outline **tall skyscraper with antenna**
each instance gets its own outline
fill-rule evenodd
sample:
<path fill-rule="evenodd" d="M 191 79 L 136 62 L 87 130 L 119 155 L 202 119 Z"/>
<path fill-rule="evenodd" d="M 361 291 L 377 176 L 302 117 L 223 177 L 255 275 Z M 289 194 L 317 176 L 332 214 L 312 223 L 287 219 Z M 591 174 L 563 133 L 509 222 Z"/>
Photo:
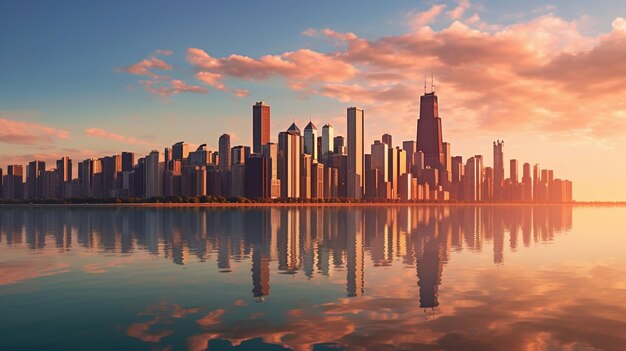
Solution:
<path fill-rule="evenodd" d="M 420 113 L 417 125 L 417 151 L 423 152 L 424 156 L 424 165 L 433 169 L 437 169 L 441 175 L 445 169 L 445 156 L 442 138 L 442 126 L 441 119 L 438 112 L 438 99 L 434 90 L 434 80 L 431 84 L 431 92 L 426 92 L 420 98 Z"/>

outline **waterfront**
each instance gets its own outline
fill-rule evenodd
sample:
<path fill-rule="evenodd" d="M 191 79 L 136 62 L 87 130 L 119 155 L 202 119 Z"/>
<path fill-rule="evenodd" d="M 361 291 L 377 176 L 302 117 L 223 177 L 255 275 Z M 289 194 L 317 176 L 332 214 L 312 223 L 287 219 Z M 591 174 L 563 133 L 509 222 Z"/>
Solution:
<path fill-rule="evenodd" d="M 423 206 L 371 207 L 147 208 L 0 208 L 0 349 L 102 350 L 117 349 L 150 350 L 242 350 L 489 349 L 524 350 L 530 349 L 619 350 L 626 342 L 626 259 L 622 257 L 626 241 L 621 229 L 626 225 L 625 207 L 521 206 Z"/>

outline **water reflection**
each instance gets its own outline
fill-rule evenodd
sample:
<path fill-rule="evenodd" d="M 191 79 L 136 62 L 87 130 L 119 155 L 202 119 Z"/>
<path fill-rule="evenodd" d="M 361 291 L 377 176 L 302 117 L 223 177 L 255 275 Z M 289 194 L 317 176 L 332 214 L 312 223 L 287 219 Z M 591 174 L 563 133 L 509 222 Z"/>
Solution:
<path fill-rule="evenodd" d="M 587 224 L 584 235 L 573 229 L 572 206 L 437 206 L 401 207 L 212 209 L 208 208 L 0 208 L 0 302 L 5 319 L 0 317 L 0 349 L 131 350 L 412 350 L 417 349 L 440 350 L 621 350 L 626 342 L 623 332 L 626 321 L 626 263 L 601 260 L 616 256 L 608 247 L 617 243 L 599 239 L 596 232 L 586 233 L 602 221 L 577 214 L 576 227 Z M 596 254 L 579 261 L 554 259 L 547 264 L 536 263 L 557 251 L 586 255 L 594 245 Z M 616 211 L 603 219 L 608 223 L 625 216 Z M 67 338 L 67 330 L 81 330 L 81 336 Z"/>
<path fill-rule="evenodd" d="M 479 207 L 461 206 L 422 206 L 424 207 L 358 208 L 286 208 L 218 209 L 188 208 L 179 209 L 135 208 L 104 209 L 100 208 L 64 209 L 3 209 L 0 213 L 0 243 L 9 247 L 24 245 L 33 250 L 42 250 L 50 247 L 61 253 L 78 247 L 106 254 L 131 254 L 138 250 L 163 257 L 177 265 L 183 265 L 192 260 L 214 264 L 217 271 L 228 274 L 233 271 L 233 262 L 248 262 L 251 270 L 251 296 L 262 302 L 271 292 L 271 274 L 303 275 L 309 279 L 345 273 L 347 297 L 356 297 L 367 294 L 365 261 L 370 260 L 372 269 L 389 267 L 398 264 L 415 268 L 421 308 L 433 308 L 439 305 L 438 292 L 445 266 L 452 252 L 493 250 L 493 264 L 505 264 L 505 245 L 516 251 L 517 247 L 554 240 L 555 235 L 572 227 L 572 208 L 568 206 Z"/>

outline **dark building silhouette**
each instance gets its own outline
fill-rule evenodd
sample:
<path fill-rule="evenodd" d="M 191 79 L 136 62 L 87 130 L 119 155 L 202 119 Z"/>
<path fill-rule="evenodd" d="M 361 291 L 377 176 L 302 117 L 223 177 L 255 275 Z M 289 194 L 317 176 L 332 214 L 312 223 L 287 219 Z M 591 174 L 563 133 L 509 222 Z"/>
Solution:
<path fill-rule="evenodd" d="M 440 170 L 440 177 L 445 168 L 445 159 L 442 136 L 442 124 L 438 112 L 438 99 L 434 91 L 420 96 L 420 114 L 418 119 L 417 132 L 417 150 L 423 152 L 424 156 L 424 166 Z"/>
<path fill-rule="evenodd" d="M 258 101 L 253 107 L 253 153 L 259 154 L 261 151 L 261 145 L 267 144 L 270 140 L 270 106 L 266 104 L 262 101 Z"/>

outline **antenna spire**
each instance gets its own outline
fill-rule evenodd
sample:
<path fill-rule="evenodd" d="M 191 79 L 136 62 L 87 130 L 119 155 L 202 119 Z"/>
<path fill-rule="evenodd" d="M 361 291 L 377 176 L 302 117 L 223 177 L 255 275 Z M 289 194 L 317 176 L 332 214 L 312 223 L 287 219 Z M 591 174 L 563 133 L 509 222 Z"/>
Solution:
<path fill-rule="evenodd" d="M 425 72 L 424 74 L 424 94 L 428 93 L 427 92 L 427 77 Z"/>
<path fill-rule="evenodd" d="M 434 75 L 432 69 L 431 71 L 431 92 L 433 93 L 435 92 Z"/>

